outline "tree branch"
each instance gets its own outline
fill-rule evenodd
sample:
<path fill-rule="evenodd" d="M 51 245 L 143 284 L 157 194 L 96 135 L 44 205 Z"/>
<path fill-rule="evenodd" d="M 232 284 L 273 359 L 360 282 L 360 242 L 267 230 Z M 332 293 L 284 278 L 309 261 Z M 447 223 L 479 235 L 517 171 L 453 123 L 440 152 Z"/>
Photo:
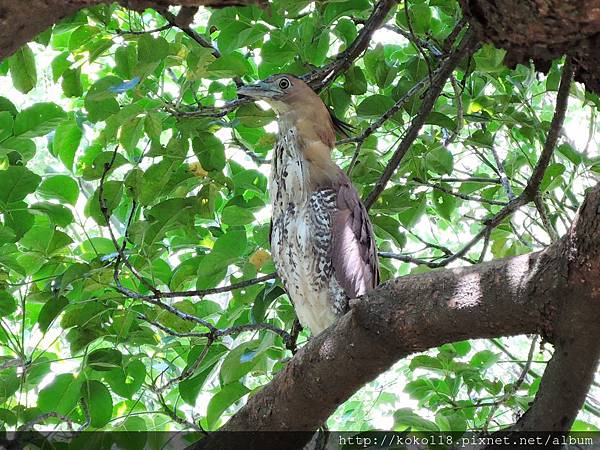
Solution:
<path fill-rule="evenodd" d="M 373 32 L 381 27 L 392 8 L 396 6 L 398 0 L 380 0 L 375 6 L 371 15 L 365 22 L 363 27 L 354 41 L 330 63 L 324 67 L 313 71 L 301 77 L 306 82 L 315 90 L 318 92 L 335 80 L 342 73 L 343 73 L 352 65 L 353 61 L 360 57 L 364 51 L 368 48 Z"/>
<path fill-rule="evenodd" d="M 441 270 L 398 278 L 388 282 L 365 296 L 352 302 L 350 312 L 321 334 L 312 338 L 271 382 L 255 393 L 241 409 L 221 429 L 225 431 L 312 431 L 322 424 L 333 411 L 359 388 L 405 356 L 447 343 L 468 339 L 539 333 L 555 344 L 557 349 L 544 377 L 535 403 L 519 423 L 521 429 L 560 431 L 568 431 L 590 385 L 600 351 L 600 281 L 597 276 L 600 266 L 600 183 L 587 197 L 575 223 L 566 236 L 543 251 L 484 263 L 472 267 Z M 194 448 L 228 448 L 235 433 L 216 433 L 197 443 Z M 258 434 L 245 443 L 245 448 L 264 448 Z M 298 441 L 286 443 L 288 448 L 301 448 L 307 435 L 293 435 Z M 576 296 L 567 296 L 566 292 L 575 292 Z M 269 435 L 271 441 L 279 435 Z M 591 332 L 579 333 L 582 328 Z"/>
<path fill-rule="evenodd" d="M 458 49 L 447 58 L 433 75 L 432 82 L 424 97 L 419 113 L 415 117 L 406 133 L 404 138 L 398 146 L 388 163 L 383 173 L 371 192 L 364 201 L 366 208 L 369 209 L 383 191 L 388 182 L 399 165 L 402 159 L 418 136 L 421 129 L 430 113 L 446 82 L 453 71 L 464 57 L 473 53 L 479 44 L 477 39 L 473 33 L 468 32 L 462 41 Z"/>
<path fill-rule="evenodd" d="M 483 238 L 489 239 L 490 232 L 504 220 L 520 208 L 534 200 L 538 193 L 540 185 L 553 153 L 563 124 L 568 103 L 569 91 L 573 77 L 573 70 L 569 59 L 567 59 L 562 73 L 555 111 L 545 143 L 539 160 L 528 183 L 521 194 L 505 206 L 493 216 L 484 222 L 484 227 L 466 244 L 457 252 L 451 256 L 439 262 L 436 267 L 442 267 L 462 257 Z"/>
<path fill-rule="evenodd" d="M 0 9 L 0 60 L 9 56 L 22 46 L 62 19 L 72 15 L 81 9 L 98 5 L 112 3 L 112 0 L 71 0 L 67 2 L 60 0 L 29 0 L 26 5 L 21 0 L 7 0 L 2 2 Z M 266 0 L 168 0 L 160 2 L 161 6 L 178 5 L 190 7 L 197 6 L 223 7 L 225 6 L 255 4 L 266 4 Z M 155 7 L 157 3 L 146 0 L 121 0 L 120 3 L 125 7 L 132 9 L 141 9 Z"/>

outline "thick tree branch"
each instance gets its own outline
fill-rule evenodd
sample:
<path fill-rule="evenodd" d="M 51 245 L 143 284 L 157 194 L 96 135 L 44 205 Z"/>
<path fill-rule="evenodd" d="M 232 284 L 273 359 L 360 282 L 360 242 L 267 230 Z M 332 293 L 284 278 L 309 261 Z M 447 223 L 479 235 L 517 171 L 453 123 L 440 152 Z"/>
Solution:
<path fill-rule="evenodd" d="M 246 405 L 221 428 L 226 431 L 315 430 L 343 402 L 359 388 L 405 356 L 447 343 L 467 339 L 539 333 L 555 343 L 557 350 L 544 378 L 536 402 L 519 423 L 520 429 L 567 431 L 584 399 L 597 363 L 600 331 L 600 284 L 597 274 L 600 269 L 600 184 L 588 196 L 574 225 L 566 236 L 543 251 L 489 262 L 466 268 L 456 268 L 397 278 L 381 286 L 364 297 L 353 302 L 351 311 L 324 332 L 310 340 L 275 378 L 249 399 Z M 236 439 L 233 434 L 214 434 L 196 444 L 194 448 L 228 448 L 228 439 Z M 287 441 L 288 448 L 300 448 L 307 436 L 299 435 L 293 444 Z M 258 436 L 245 444 L 247 448 L 263 448 Z M 591 331 L 579 337 L 581 328 Z M 568 296 L 565 292 L 575 292 L 576 296 Z"/>

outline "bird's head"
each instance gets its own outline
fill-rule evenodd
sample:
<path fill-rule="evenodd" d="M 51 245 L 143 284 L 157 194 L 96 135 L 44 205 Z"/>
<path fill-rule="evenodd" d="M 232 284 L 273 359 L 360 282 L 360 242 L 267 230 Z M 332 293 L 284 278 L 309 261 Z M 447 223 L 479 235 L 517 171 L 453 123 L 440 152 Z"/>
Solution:
<path fill-rule="evenodd" d="M 336 132 L 343 136 L 348 137 L 353 127 L 335 117 L 319 96 L 311 87 L 302 80 L 289 74 L 279 74 L 271 76 L 260 82 L 238 88 L 238 94 L 258 100 L 266 101 L 280 117 L 285 116 L 293 116 L 293 120 L 303 120 L 314 123 L 313 128 L 317 129 L 321 138 L 330 148 L 334 146 Z"/>
<path fill-rule="evenodd" d="M 239 95 L 246 96 L 254 99 L 266 101 L 278 114 L 283 114 L 292 109 L 296 109 L 300 106 L 319 106 L 323 103 L 320 98 L 305 82 L 298 78 L 288 74 L 280 74 L 271 76 L 264 80 L 254 84 L 240 87 L 238 90 Z"/>

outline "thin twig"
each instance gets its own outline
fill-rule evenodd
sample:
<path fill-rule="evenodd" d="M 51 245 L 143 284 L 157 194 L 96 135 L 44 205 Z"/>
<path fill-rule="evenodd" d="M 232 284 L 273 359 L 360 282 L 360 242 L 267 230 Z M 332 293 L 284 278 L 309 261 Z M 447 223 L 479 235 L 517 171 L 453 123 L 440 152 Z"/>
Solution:
<path fill-rule="evenodd" d="M 118 35 L 138 35 L 149 34 L 164 31 L 169 29 L 173 27 L 173 25 L 169 24 L 167 24 L 160 27 L 154 29 L 148 30 L 138 30 L 140 31 L 132 30 L 127 30 L 117 29 L 116 31 Z"/>
<path fill-rule="evenodd" d="M 508 202 L 501 201 L 491 200 L 475 195 L 468 195 L 449 189 L 437 184 L 427 182 L 418 178 L 414 178 L 410 180 L 421 185 L 427 186 L 444 193 L 469 201 L 473 201 L 493 205 L 506 206 Z"/>
<path fill-rule="evenodd" d="M 67 417 L 59 413 L 55 412 L 46 412 L 48 413 L 41 414 L 33 418 L 18 428 L 19 431 L 25 431 L 30 430 L 36 425 L 45 421 L 50 418 L 58 418 L 66 424 L 70 431 L 73 431 L 73 426 L 74 422 Z"/>
<path fill-rule="evenodd" d="M 211 346 L 213 342 L 210 338 L 205 347 L 200 354 L 196 359 L 192 365 L 190 365 L 183 370 L 180 375 L 167 381 L 164 385 L 155 388 L 156 393 L 160 394 L 174 385 L 191 377 L 200 366 L 206 357 Z"/>
<path fill-rule="evenodd" d="M 532 360 L 539 336 L 535 335 L 531 342 L 527 360 L 521 371 L 518 379 L 511 386 L 507 388 L 503 396 L 497 401 L 494 404 L 491 408 L 483 426 L 483 431 L 487 432 L 490 424 L 496 412 L 500 406 L 508 401 L 521 387 L 531 367 Z"/>
<path fill-rule="evenodd" d="M 305 81 L 315 90 L 318 92 L 335 80 L 339 74 L 344 73 L 351 65 L 368 47 L 373 33 L 383 25 L 388 14 L 392 8 L 396 6 L 398 0 L 380 0 L 375 6 L 372 13 L 369 17 L 353 42 L 348 47 L 348 48 L 336 56 L 333 61 L 322 68 L 314 70 L 307 74 L 301 77 Z"/>
<path fill-rule="evenodd" d="M 404 6 L 404 13 L 409 31 L 409 33 L 412 38 L 410 41 L 421 55 L 425 61 L 427 66 L 430 83 L 433 83 L 433 75 L 430 61 L 428 57 L 414 32 L 412 25 L 412 20 L 410 16 L 410 12 L 408 6 L 408 1 L 404 0 L 403 4 Z"/>
<path fill-rule="evenodd" d="M 174 409 L 168 406 L 164 398 L 161 394 L 156 395 L 166 415 L 170 417 L 174 421 L 179 424 L 190 429 L 197 430 L 195 431 L 206 432 L 198 424 L 189 421 L 183 418 L 178 416 Z"/>
<path fill-rule="evenodd" d="M 519 196 L 505 206 L 492 217 L 484 221 L 484 226 L 469 242 L 453 255 L 439 262 L 436 267 L 442 267 L 458 259 L 464 255 L 493 229 L 497 226 L 505 219 L 510 216 L 516 211 L 523 206 L 534 200 L 538 192 L 540 184 L 555 148 L 563 124 L 569 97 L 569 91 L 573 76 L 573 70 L 570 58 L 567 58 L 563 70 L 554 114 L 542 153 L 530 179 L 523 191 Z"/>
<path fill-rule="evenodd" d="M 453 130 L 449 137 L 445 140 L 444 145 L 447 146 L 453 143 L 459 135 L 464 125 L 464 112 L 462 100 L 462 92 L 458 84 L 454 75 L 450 75 L 450 80 L 454 93 L 455 103 L 456 101 L 457 114 L 456 118 L 457 122 L 455 130 Z M 466 79 L 466 73 L 465 76 Z"/>
<path fill-rule="evenodd" d="M 417 46 L 423 47 L 427 48 L 432 55 L 437 58 L 443 56 L 443 52 L 432 42 L 410 33 L 397 26 L 397 25 L 386 23 L 382 28 L 392 31 L 402 36 Z"/>
<path fill-rule="evenodd" d="M 494 145 L 492 145 L 491 150 L 495 160 L 496 166 L 500 175 L 500 180 L 503 187 L 510 201 L 515 200 L 515 196 L 510 185 L 506 172 L 497 152 Z"/>
<path fill-rule="evenodd" d="M 332 61 L 321 68 L 310 71 L 300 77 L 318 92 L 333 82 L 340 74 L 345 72 L 356 59 L 360 57 L 368 47 L 373 33 L 381 27 L 391 9 L 396 6 L 397 0 L 380 0 L 375 6 L 371 15 L 367 20 L 355 39 L 346 49 L 334 57 Z M 182 111 L 171 105 L 165 105 L 166 110 L 177 117 L 194 117 L 198 116 L 223 117 L 240 106 L 254 102 L 250 97 L 245 97 L 230 101 L 220 106 L 212 107 L 204 107 L 190 111 Z"/>
<path fill-rule="evenodd" d="M 383 173 L 371 192 L 367 197 L 364 202 L 367 209 L 371 207 L 382 192 L 406 153 L 417 137 L 421 129 L 430 113 L 448 78 L 464 57 L 474 52 L 479 45 L 476 35 L 470 31 L 463 39 L 458 49 L 447 58 L 433 76 L 433 81 L 426 93 L 419 112 L 415 117 L 406 133 L 404 138 L 395 151 L 388 163 Z"/>
<path fill-rule="evenodd" d="M 125 255 L 123 249 L 118 243 L 110 222 L 111 215 L 106 204 L 106 200 L 104 197 L 104 187 L 108 173 L 111 169 L 115 161 L 119 146 L 116 145 L 111 160 L 107 163 L 105 163 L 103 173 L 102 173 L 98 189 L 98 194 L 100 209 L 102 215 L 104 219 L 114 246 L 118 253 L 119 262 L 121 260 L 136 278 L 147 288 L 155 294 L 158 292 L 156 288 L 146 281 L 131 264 Z M 115 281 L 119 283 L 118 276 L 118 270 L 115 274 Z"/>

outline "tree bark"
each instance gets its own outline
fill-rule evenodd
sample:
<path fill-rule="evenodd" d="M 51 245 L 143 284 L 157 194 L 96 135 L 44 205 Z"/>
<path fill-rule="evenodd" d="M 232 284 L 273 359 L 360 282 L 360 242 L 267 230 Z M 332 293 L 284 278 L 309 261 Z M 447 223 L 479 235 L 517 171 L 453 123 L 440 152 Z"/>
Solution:
<path fill-rule="evenodd" d="M 113 3 L 109 0 L 29 0 L 25 2 L 21 0 L 1 0 L 0 5 L 0 60 L 9 56 L 29 41 L 33 40 L 36 36 L 64 18 L 74 14 L 80 9 L 105 3 Z M 139 0 L 119 0 L 121 4 L 132 9 L 142 9 L 150 7 L 166 7 L 171 5 L 220 7 L 258 3 L 266 3 L 266 0 L 163 0 L 159 1 Z"/>
<path fill-rule="evenodd" d="M 560 240 L 542 251 L 463 268 L 439 270 L 394 279 L 353 303 L 351 311 L 323 333 L 311 339 L 276 377 L 248 400 L 247 404 L 223 426 L 222 431 L 313 431 L 322 425 L 332 412 L 358 389 L 407 355 L 459 340 L 538 333 L 555 345 L 556 350 L 544 376 L 534 404 L 513 429 L 564 432 L 569 430 L 578 411 L 582 405 L 596 369 L 600 352 L 600 184 L 589 193 L 571 230 Z M 234 433 L 216 433 L 195 444 L 195 448 L 226 448 L 237 439 Z M 245 436 L 245 448 L 264 448 L 263 436 Z M 298 434 L 293 447 L 300 448 L 310 434 Z"/>
<path fill-rule="evenodd" d="M 600 55 L 597 50 L 600 40 L 600 1 L 564 0 L 459 0 L 465 16 L 478 33 L 480 38 L 506 50 L 505 62 L 510 68 L 520 63 L 528 64 L 530 59 L 534 61 L 537 69 L 546 72 L 554 59 L 566 54 L 572 56 L 575 64 L 575 79 L 585 84 L 588 90 L 600 93 Z"/>

